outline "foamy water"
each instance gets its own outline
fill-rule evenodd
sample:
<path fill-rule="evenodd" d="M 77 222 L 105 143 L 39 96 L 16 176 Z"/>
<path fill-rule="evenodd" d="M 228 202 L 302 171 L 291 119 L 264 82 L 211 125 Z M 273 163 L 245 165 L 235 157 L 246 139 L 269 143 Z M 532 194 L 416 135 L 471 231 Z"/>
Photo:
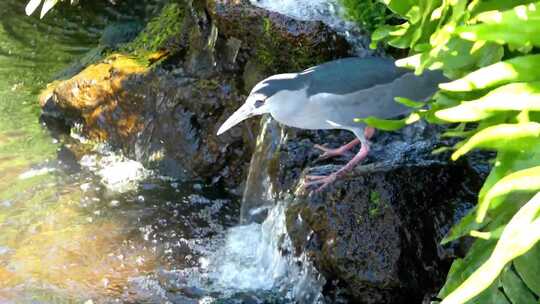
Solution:
<path fill-rule="evenodd" d="M 109 191 L 123 193 L 137 189 L 138 183 L 151 175 L 151 171 L 145 169 L 141 163 L 127 158 L 119 153 L 113 152 L 108 147 L 100 147 L 98 153 L 94 154 L 89 154 L 82 157 L 80 161 L 81 166 L 88 169 L 100 177 L 102 183 Z"/>
<path fill-rule="evenodd" d="M 320 21 L 324 23 L 341 35 L 351 44 L 352 48 L 351 55 L 362 57 L 370 55 L 373 53 L 368 47 L 369 43 L 369 37 L 361 32 L 360 28 L 353 22 L 346 20 L 344 9 L 339 5 L 338 0 L 250 0 L 251 4 L 272 11 L 280 13 L 298 20 L 309 21 Z"/>
<path fill-rule="evenodd" d="M 324 279 L 316 271 L 304 256 L 294 257 L 290 239 L 287 233 L 285 212 L 287 203 L 279 202 L 271 210 L 266 220 L 261 224 L 254 223 L 235 227 L 228 230 L 224 246 L 211 257 L 210 269 L 215 269 L 210 272 L 209 276 L 219 290 L 232 292 L 265 290 L 277 292 L 283 297 L 296 303 L 307 304 L 322 303 L 322 288 L 324 284 Z"/>

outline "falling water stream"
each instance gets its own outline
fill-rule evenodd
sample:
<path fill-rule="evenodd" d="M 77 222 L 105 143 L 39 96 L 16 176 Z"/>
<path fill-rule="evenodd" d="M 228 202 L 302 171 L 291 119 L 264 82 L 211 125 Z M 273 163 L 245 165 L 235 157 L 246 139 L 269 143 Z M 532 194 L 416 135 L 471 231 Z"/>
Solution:
<path fill-rule="evenodd" d="M 319 303 L 322 282 L 310 268 L 297 266 L 306 264 L 303 257 L 288 256 L 290 245 L 285 226 L 285 202 L 277 203 L 262 224 L 239 225 L 240 200 L 201 183 L 181 183 L 145 169 L 139 164 L 113 152 L 105 145 L 91 145 L 75 134 L 65 135 L 47 129 L 39 121 L 40 110 L 36 100 L 41 89 L 61 71 L 96 46 L 105 27 L 112 22 L 143 21 L 159 6 L 160 1 L 121 1 L 116 5 L 103 1 L 82 1 L 83 8 L 62 5 L 43 20 L 24 16 L 25 0 L 1 0 L 0 5 L 0 303 L 241 303 L 247 302 L 260 303 Z M 304 19 L 318 19 L 322 15 L 336 16 L 324 0 L 296 2 L 288 0 L 282 8 Z M 257 5 L 268 5 L 273 1 L 265 0 Z"/>

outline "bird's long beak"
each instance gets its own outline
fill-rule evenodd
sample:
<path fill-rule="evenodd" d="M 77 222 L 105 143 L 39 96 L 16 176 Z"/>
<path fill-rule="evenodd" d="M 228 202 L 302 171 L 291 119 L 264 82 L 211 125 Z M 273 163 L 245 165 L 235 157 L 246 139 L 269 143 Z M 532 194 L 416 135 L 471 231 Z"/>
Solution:
<path fill-rule="evenodd" d="M 252 111 L 252 107 L 249 104 L 245 104 L 242 106 L 227 119 L 219 129 L 217 133 L 218 136 L 222 134 L 242 121 L 255 115 Z"/>

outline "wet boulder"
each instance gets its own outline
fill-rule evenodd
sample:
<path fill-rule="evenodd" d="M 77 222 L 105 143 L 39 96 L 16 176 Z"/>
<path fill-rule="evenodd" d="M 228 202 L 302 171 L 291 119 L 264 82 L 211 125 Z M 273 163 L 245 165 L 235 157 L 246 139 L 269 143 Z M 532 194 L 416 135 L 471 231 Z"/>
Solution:
<path fill-rule="evenodd" d="M 399 132 L 380 132 L 374 137 L 369 158 L 349 175 L 320 192 L 308 192 L 302 186 L 305 174 L 327 174 L 336 170 L 353 156 L 323 161 L 318 160 L 319 152 L 312 148 L 314 144 L 326 141 L 331 146 L 337 147 L 351 140 L 353 135 L 343 131 L 310 131 L 286 129 L 286 141 L 279 130 L 280 126 L 271 123 L 266 138 L 274 143 L 261 143 L 264 147 L 275 146 L 273 155 L 266 148 L 265 154 L 274 157 L 269 163 L 274 164 L 264 169 L 271 184 L 261 191 L 261 195 L 271 189 L 273 200 L 287 200 L 287 228 L 296 255 L 306 255 L 327 281 L 324 293 L 329 302 L 370 303 L 420 303 L 426 295 L 437 291 L 443 284 L 452 257 L 460 253 L 459 243 L 444 248 L 438 244 L 449 229 L 473 204 L 486 172 L 481 166 L 473 166 L 467 160 L 456 163 L 449 161 L 449 154 L 432 154 L 433 150 L 444 144 L 438 137 L 438 128 L 421 124 L 408 127 Z M 247 189 L 255 189 L 256 181 L 251 181 Z"/>
<path fill-rule="evenodd" d="M 242 53 L 247 65 L 244 71 L 246 79 L 251 80 L 245 85 L 248 89 L 266 75 L 289 71 L 298 71 L 325 61 L 348 56 L 351 47 L 346 40 L 320 21 L 298 21 L 284 15 L 251 5 L 248 0 L 208 0 L 208 11 L 220 30 L 220 35 L 230 38 L 239 38 L 242 42 Z"/>
<path fill-rule="evenodd" d="M 203 1 L 187 1 L 172 1 L 163 7 L 162 12 L 149 22 L 132 41 L 115 46 L 99 53 L 103 57 L 69 79 L 53 82 L 41 96 L 40 101 L 44 115 L 63 120 L 92 140 L 105 142 L 164 174 L 187 180 L 202 180 L 206 182 L 221 182 L 233 190 L 240 189 L 245 177 L 258 130 L 258 122 L 254 118 L 220 137 L 216 136 L 217 127 L 242 103 L 253 84 L 273 73 L 296 71 L 334 58 L 346 56 L 349 46 L 330 29 L 318 22 L 302 22 L 243 3 L 213 0 Z M 111 32 L 107 30 L 102 41 L 110 41 Z"/>

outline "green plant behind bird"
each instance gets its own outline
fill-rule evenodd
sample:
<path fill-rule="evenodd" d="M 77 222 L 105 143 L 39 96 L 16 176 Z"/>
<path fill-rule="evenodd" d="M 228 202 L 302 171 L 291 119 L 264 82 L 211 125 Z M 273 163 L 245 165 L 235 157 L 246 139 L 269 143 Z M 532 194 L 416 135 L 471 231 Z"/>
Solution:
<path fill-rule="evenodd" d="M 340 0 L 341 5 L 345 8 L 345 17 L 350 20 L 355 22 L 364 29 L 371 32 L 391 19 L 396 16 L 381 2 L 376 0 Z"/>
<path fill-rule="evenodd" d="M 409 57 L 397 61 L 398 65 L 414 69 L 418 75 L 427 69 L 440 69 L 453 81 L 440 85 L 441 90 L 435 94 L 429 110 L 417 110 L 416 114 L 432 123 L 458 123 L 457 127 L 448 130 L 444 135 L 462 138 L 451 157 L 455 160 L 474 149 L 485 149 L 497 152 L 493 167 L 478 196 L 478 204 L 461 222 L 454 226 L 442 243 L 448 243 L 464 236 L 477 238 L 464 258 L 455 260 L 439 295 L 443 303 L 527 303 L 537 300 L 540 295 L 540 246 L 536 243 L 540 238 L 540 196 L 533 197 L 540 189 L 540 68 L 540 53 L 537 48 L 540 44 L 540 2 L 523 0 L 472 0 L 386 0 L 387 7 L 405 20 L 397 25 L 380 25 L 372 35 L 372 48 L 379 43 L 409 50 Z M 375 126 L 387 127 L 390 122 L 367 118 L 362 121 Z M 404 126 L 406 120 L 397 122 Z"/>

